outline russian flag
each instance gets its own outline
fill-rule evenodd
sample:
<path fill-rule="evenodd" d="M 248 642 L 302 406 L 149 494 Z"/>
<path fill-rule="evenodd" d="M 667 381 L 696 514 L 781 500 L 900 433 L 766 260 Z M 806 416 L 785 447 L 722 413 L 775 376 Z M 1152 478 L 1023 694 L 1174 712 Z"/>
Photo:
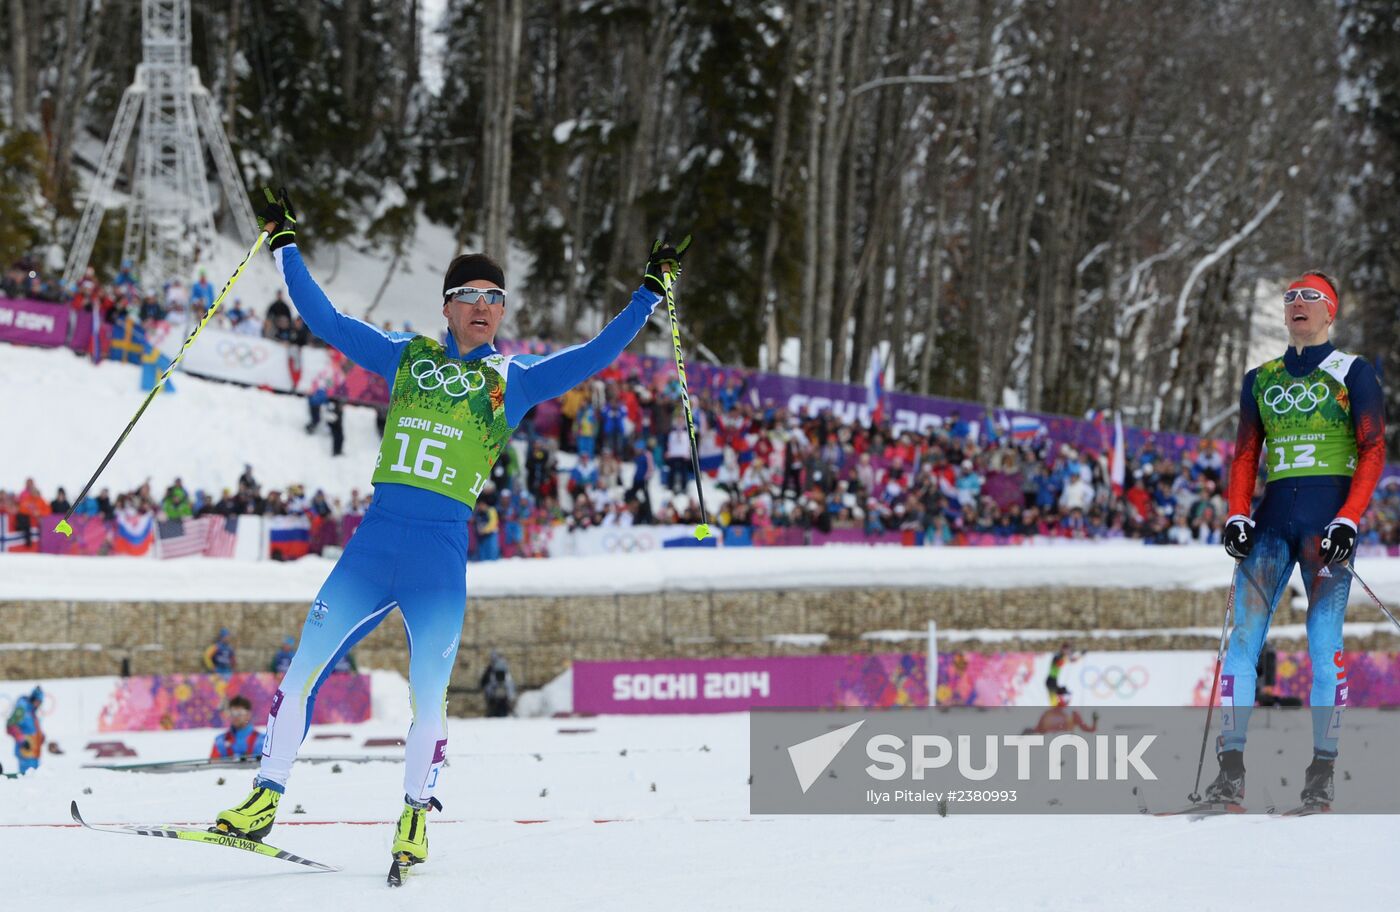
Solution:
<path fill-rule="evenodd" d="M 306 555 L 309 551 L 310 539 L 310 520 L 304 516 L 277 516 L 267 517 L 268 543 L 268 556 L 275 560 L 293 560 Z"/>
<path fill-rule="evenodd" d="M 123 511 L 117 514 L 115 526 L 115 534 L 112 539 L 114 553 L 133 556 L 140 556 L 149 553 L 154 542 L 154 523 L 153 514 L 133 511 Z"/>
<path fill-rule="evenodd" d="M 1029 415 L 1015 415 L 1010 418 L 1010 431 L 1012 438 L 1018 441 L 1026 441 L 1034 439 L 1045 432 L 1045 427 L 1039 419 Z"/>
<path fill-rule="evenodd" d="M 883 377 L 884 371 L 881 363 L 879 347 L 875 347 L 872 353 L 866 379 L 866 401 L 871 425 L 878 424 L 883 421 L 884 413 L 883 405 L 885 396 Z"/>

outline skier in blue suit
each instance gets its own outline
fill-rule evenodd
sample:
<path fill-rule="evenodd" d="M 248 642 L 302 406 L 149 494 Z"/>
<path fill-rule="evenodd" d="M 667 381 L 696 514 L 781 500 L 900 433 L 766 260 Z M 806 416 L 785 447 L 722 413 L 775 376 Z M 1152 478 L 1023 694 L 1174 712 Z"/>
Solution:
<path fill-rule="evenodd" d="M 500 354 L 493 343 L 507 303 L 504 270 L 489 256 L 473 254 L 456 257 L 445 272 L 441 309 L 449 331 L 444 345 L 424 335 L 386 332 L 337 310 L 310 275 L 295 243 L 297 225 L 290 201 L 265 191 L 269 202 L 259 213 L 269 232 L 269 246 L 295 306 L 313 333 L 361 366 L 386 378 L 392 395 L 375 471 L 373 504 L 311 606 L 292 662 L 273 698 L 260 770 L 248 799 L 217 816 L 219 828 L 258 839 L 269 831 L 311 717 L 316 693 L 340 658 L 397 607 L 408 641 L 413 720 L 405 746 L 404 804 L 392 852 L 401 864 L 417 864 L 427 859 L 426 815 L 446 756 L 446 695 L 465 614 L 468 526 L 477 500 L 513 430 L 531 408 L 570 389 L 612 363 L 637 334 L 680 272 L 680 259 L 689 242 L 654 244 L 640 286 L 621 313 L 590 341 L 543 356 Z"/>

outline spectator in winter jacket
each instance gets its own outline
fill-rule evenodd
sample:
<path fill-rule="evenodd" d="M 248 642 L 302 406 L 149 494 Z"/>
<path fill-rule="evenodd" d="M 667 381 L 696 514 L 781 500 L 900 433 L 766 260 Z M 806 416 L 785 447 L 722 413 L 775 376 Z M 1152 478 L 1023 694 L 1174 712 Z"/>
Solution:
<path fill-rule="evenodd" d="M 176 478 L 162 500 L 161 509 L 167 519 L 181 519 L 190 517 L 194 515 L 194 508 L 180 478 Z"/>
<path fill-rule="evenodd" d="M 231 641 L 231 632 L 226 628 L 221 628 L 215 641 L 204 650 L 203 657 L 203 664 L 207 671 L 227 676 L 232 674 L 236 667 L 236 651 Z"/>
<path fill-rule="evenodd" d="M 230 724 L 228 729 L 216 735 L 210 755 L 210 759 L 237 759 L 261 756 L 265 734 L 258 732 L 251 722 L 251 703 L 247 698 L 240 695 L 234 697 L 229 701 L 227 714 Z"/>
<path fill-rule="evenodd" d="M 38 767 L 42 754 L 42 750 L 45 739 L 38 717 L 38 712 L 44 697 L 42 689 L 36 686 L 29 694 L 18 698 L 6 724 L 6 730 L 10 737 L 15 740 L 15 753 L 18 763 L 18 773 L 23 774 Z"/>
<path fill-rule="evenodd" d="M 28 477 L 25 484 L 25 488 L 18 498 L 18 511 L 30 517 L 31 521 L 37 526 L 39 519 L 52 513 L 50 505 L 42 495 L 33 479 Z"/>
<path fill-rule="evenodd" d="M 291 636 L 285 636 L 282 645 L 274 655 L 268 668 L 271 672 L 279 676 L 283 676 L 290 665 L 295 650 L 296 639 Z"/>
<path fill-rule="evenodd" d="M 506 660 L 496 651 L 492 649 L 488 664 L 481 677 L 480 682 L 486 704 L 486 716 L 491 717 L 505 717 L 511 715 L 516 694 L 516 688 Z"/>

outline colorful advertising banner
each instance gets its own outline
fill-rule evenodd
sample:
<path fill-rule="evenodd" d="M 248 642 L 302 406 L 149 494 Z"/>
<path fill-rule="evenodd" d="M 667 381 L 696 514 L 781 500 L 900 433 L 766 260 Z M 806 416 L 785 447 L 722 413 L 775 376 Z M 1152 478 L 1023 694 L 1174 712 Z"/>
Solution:
<path fill-rule="evenodd" d="M 64 345 L 68 335 L 69 323 L 68 307 L 61 305 L 22 299 L 0 299 L 0 342 L 36 346 L 52 347 Z"/>
<path fill-rule="evenodd" d="M 574 712 L 604 714 L 706 713 L 745 711 L 755 707 L 920 706 L 928 704 L 923 655 L 876 655 L 872 656 L 819 656 L 601 662 L 576 662 L 573 666 Z"/>
<path fill-rule="evenodd" d="M 756 708 L 799 708 L 921 706 L 929 704 L 924 654 L 901 654 L 582 662 L 573 664 L 574 711 L 595 714 L 644 714 L 738 712 Z M 1215 654 L 1207 651 L 1127 651 L 1078 653 L 1061 668 L 1058 684 L 1069 689 L 1070 707 L 1153 706 L 1206 706 L 1211 694 Z M 1051 655 L 1045 652 L 981 653 L 940 653 L 937 705 L 1047 707 L 1049 703 L 1046 681 Z M 1350 652 L 1342 654 L 1349 682 L 1348 707 L 1400 707 L 1400 653 Z M 1260 690 L 1307 704 L 1312 672 L 1306 652 L 1277 653 L 1277 679 L 1271 688 L 1261 683 Z"/>
<path fill-rule="evenodd" d="M 235 696 L 245 696 L 252 704 L 252 718 L 260 727 L 266 719 L 278 682 L 278 675 L 264 673 L 236 673 L 226 678 L 220 675 L 200 674 L 141 676 L 119 679 L 99 715 L 98 730 L 103 732 L 138 731 L 223 727 L 229 724 L 222 713 L 228 700 Z M 352 673 L 334 673 L 327 678 L 317 693 L 312 722 L 318 724 L 366 722 L 371 718 L 371 676 Z"/>

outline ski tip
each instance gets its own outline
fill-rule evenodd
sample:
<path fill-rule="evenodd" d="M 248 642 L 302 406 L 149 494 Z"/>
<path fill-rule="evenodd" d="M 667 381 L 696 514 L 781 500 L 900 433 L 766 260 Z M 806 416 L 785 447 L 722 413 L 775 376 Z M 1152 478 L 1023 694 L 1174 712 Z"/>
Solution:
<path fill-rule="evenodd" d="M 76 800 L 71 800 L 70 812 L 73 819 L 76 823 L 83 824 L 84 822 L 80 814 Z"/>
<path fill-rule="evenodd" d="M 391 861 L 391 865 L 387 877 L 387 885 L 391 887 L 400 887 L 402 884 L 402 872 L 397 857 Z"/>

